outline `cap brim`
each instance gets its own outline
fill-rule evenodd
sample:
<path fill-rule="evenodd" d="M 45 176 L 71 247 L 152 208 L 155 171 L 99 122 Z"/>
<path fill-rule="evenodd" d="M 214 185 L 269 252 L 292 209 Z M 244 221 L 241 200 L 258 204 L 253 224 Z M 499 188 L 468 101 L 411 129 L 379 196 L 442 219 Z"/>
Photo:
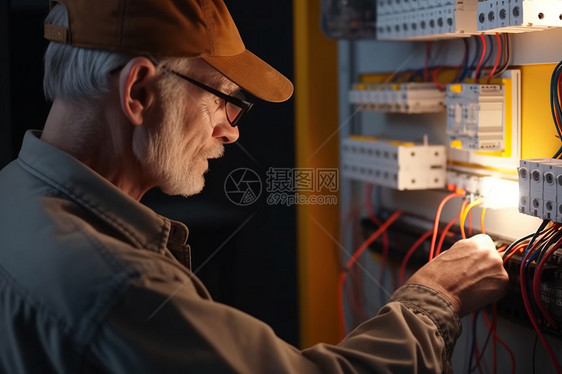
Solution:
<path fill-rule="evenodd" d="M 293 92 L 293 84 L 284 76 L 268 64 L 246 49 L 245 51 L 237 55 L 231 56 L 200 56 L 204 61 L 220 72 L 232 81 L 253 95 L 263 100 L 271 102 L 281 102 L 285 101 L 291 97 Z"/>

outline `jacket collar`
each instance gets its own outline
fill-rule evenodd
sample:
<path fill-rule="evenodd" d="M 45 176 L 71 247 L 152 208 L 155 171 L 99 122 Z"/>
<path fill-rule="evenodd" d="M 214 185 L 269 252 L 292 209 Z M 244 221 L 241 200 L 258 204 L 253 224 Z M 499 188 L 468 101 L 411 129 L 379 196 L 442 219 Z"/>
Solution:
<path fill-rule="evenodd" d="M 174 246 L 185 245 L 188 235 L 188 230 L 186 226 L 179 222 L 172 221 L 158 214 L 130 197 L 93 170 L 68 154 L 47 143 L 40 140 L 41 131 L 30 130 L 25 135 L 22 147 L 18 159 L 18 163 L 29 172 L 67 196 L 71 200 L 96 215 L 120 233 L 134 247 L 143 248 L 160 253 L 165 253 L 169 241 Z"/>

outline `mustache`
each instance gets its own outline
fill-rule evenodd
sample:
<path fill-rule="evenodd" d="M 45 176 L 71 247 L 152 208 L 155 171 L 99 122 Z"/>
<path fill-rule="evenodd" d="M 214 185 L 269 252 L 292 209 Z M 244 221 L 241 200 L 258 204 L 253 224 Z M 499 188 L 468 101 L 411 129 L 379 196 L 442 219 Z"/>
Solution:
<path fill-rule="evenodd" d="M 202 156 L 208 159 L 214 159 L 221 158 L 224 154 L 225 148 L 223 144 L 219 144 L 218 146 L 207 150 L 202 153 Z"/>

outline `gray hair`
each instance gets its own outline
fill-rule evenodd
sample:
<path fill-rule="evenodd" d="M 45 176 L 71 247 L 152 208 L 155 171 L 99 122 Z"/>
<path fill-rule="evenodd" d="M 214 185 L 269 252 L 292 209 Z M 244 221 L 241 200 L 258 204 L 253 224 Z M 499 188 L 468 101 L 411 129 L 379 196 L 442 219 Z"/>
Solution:
<path fill-rule="evenodd" d="M 109 92 L 110 88 L 109 83 L 110 73 L 114 70 L 126 65 L 134 56 L 114 52 L 76 47 L 56 42 L 50 42 L 44 56 L 45 72 L 43 83 L 45 97 L 49 100 L 60 98 L 66 101 L 77 102 L 82 102 L 101 97 Z M 46 24 L 68 27 L 68 17 L 66 8 L 58 2 L 52 9 L 45 20 Z M 169 66 L 181 67 L 184 72 L 189 69 L 189 58 L 169 58 L 160 61 Z M 165 81 L 170 79 L 164 76 Z"/>
<path fill-rule="evenodd" d="M 91 49 L 79 48 L 56 42 L 50 42 L 45 54 L 45 72 L 43 84 L 45 96 L 49 101 L 58 98 L 70 101 L 84 101 L 88 99 L 100 97 L 109 91 L 109 77 L 111 71 L 127 63 L 132 57 L 123 54 Z M 58 3 L 53 8 L 46 18 L 44 23 L 60 26 L 68 27 L 68 20 L 66 8 Z"/>

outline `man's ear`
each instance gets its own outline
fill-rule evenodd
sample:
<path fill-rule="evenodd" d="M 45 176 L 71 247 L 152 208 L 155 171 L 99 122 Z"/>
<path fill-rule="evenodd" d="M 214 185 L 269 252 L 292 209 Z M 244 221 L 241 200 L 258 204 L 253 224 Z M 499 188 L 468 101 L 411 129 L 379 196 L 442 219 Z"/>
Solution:
<path fill-rule="evenodd" d="M 157 73 L 155 65 L 148 59 L 144 57 L 138 57 L 130 60 L 120 72 L 119 81 L 119 86 L 120 104 L 125 115 L 133 125 L 142 125 L 148 112 L 156 97 L 156 80 L 154 79 Z"/>

